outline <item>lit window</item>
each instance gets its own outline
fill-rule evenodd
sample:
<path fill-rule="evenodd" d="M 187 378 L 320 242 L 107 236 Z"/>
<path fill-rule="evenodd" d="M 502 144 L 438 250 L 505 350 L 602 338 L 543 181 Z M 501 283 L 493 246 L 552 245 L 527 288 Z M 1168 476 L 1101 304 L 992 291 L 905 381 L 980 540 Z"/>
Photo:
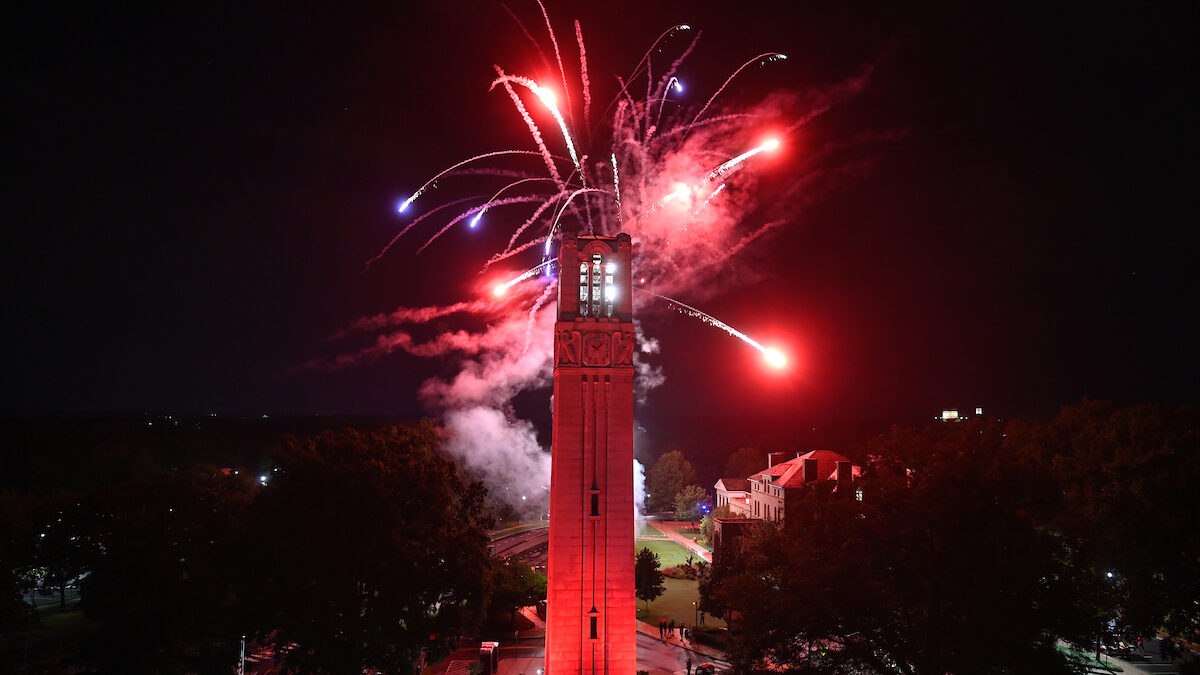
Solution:
<path fill-rule="evenodd" d="M 579 275 L 579 311 L 580 315 L 586 316 L 588 313 L 589 289 L 588 284 L 588 263 L 580 263 Z"/>
<path fill-rule="evenodd" d="M 591 313 L 594 315 L 599 315 L 601 310 L 601 281 L 602 277 L 601 272 L 602 263 L 600 254 L 592 254 L 591 284 Z"/>

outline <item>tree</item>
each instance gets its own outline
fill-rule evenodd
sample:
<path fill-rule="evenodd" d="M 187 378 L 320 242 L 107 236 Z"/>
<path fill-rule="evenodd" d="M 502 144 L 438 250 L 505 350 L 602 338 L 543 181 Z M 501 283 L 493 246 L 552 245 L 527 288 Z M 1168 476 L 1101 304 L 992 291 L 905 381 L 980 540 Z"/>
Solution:
<path fill-rule="evenodd" d="M 649 469 L 646 476 L 647 506 L 650 511 L 665 511 L 673 508 L 677 494 L 686 486 L 696 482 L 694 467 L 679 450 L 672 450 L 661 456 Z"/>
<path fill-rule="evenodd" d="M 1052 423 L 1044 427 L 1032 443 L 1038 461 L 1057 486 L 1061 500 L 1050 504 L 1050 523 L 1074 544 L 1118 596 L 1120 628 L 1133 632 L 1150 632 L 1161 627 L 1180 635 L 1193 635 L 1200 625 L 1200 528 L 1200 501 L 1195 499 L 1195 486 L 1200 482 L 1200 408 L 1150 405 L 1121 408 L 1106 402 L 1086 401 L 1064 409 Z M 1100 625 L 1110 617 L 1099 617 Z"/>
<path fill-rule="evenodd" d="M 677 493 L 674 505 L 675 519 L 680 520 L 687 520 L 691 521 L 694 529 L 696 521 L 709 510 L 707 492 L 701 487 L 697 485 L 687 485 Z"/>
<path fill-rule="evenodd" d="M 731 454 L 728 459 L 722 477 L 739 478 L 745 478 L 753 474 L 760 472 L 766 468 L 767 463 L 766 454 L 757 448 L 749 447 L 741 447 Z"/>
<path fill-rule="evenodd" d="M 484 489 L 480 483 L 463 484 L 453 463 L 439 454 L 440 432 L 431 422 L 364 433 L 352 430 L 328 431 L 308 440 L 286 438 L 277 458 L 279 469 L 257 500 L 256 540 L 247 563 L 257 571 L 254 587 L 260 590 L 256 626 L 260 639 L 291 646 L 284 659 L 288 669 L 311 673 L 354 673 L 372 669 L 388 673 L 409 673 L 423 651 L 433 660 L 449 652 L 465 629 L 473 628 L 483 617 L 491 568 L 486 530 L 492 523 L 483 514 Z"/>
<path fill-rule="evenodd" d="M 0 488 L 0 635 L 28 628 L 37 623 L 37 617 L 31 606 L 22 595 L 22 591 L 29 586 L 28 572 L 33 566 L 34 550 L 32 513 L 34 509 L 33 498 L 15 489 Z"/>
<path fill-rule="evenodd" d="M 648 548 L 644 547 L 636 554 L 634 571 L 635 575 L 635 591 L 637 598 L 646 602 L 648 610 L 649 602 L 660 596 L 665 590 L 664 577 L 658 556 Z"/>
<path fill-rule="evenodd" d="M 705 515 L 701 520 L 699 528 L 702 542 L 710 547 L 714 544 L 713 539 L 715 531 L 715 525 L 714 520 L 718 518 L 726 518 L 730 516 L 731 511 L 729 505 L 722 505 Z"/>
<path fill-rule="evenodd" d="M 1088 641 L 1088 618 L 1102 602 L 1102 590 L 1076 558 L 1070 543 L 1035 521 L 1038 504 L 1047 491 L 1043 476 L 1022 469 L 1019 455 L 1030 433 L 1023 425 L 943 424 L 922 432 L 897 430 L 871 447 L 873 458 L 861 483 L 864 500 L 817 485 L 788 497 L 801 502 L 781 524 L 766 524 L 741 540 L 740 568 L 705 586 L 716 606 L 737 614 L 730 654 L 740 668 L 774 667 L 801 672 L 940 674 L 949 672 L 1064 673 L 1074 669 L 1054 647 L 1059 637 L 1079 643 Z"/>
<path fill-rule="evenodd" d="M 36 536 L 33 540 L 36 567 L 33 573 L 40 579 L 43 589 L 56 589 L 61 609 L 66 607 L 66 594 L 68 584 L 76 580 L 87 568 L 82 547 L 80 518 L 84 517 L 79 495 L 57 491 L 38 499 L 35 515 Z"/>
<path fill-rule="evenodd" d="M 511 615 L 521 608 L 535 604 L 547 598 L 547 577 L 539 573 L 526 563 L 520 561 L 494 558 L 491 560 L 492 570 L 492 585 L 489 602 L 489 609 L 494 614 L 502 612 Z"/>
<path fill-rule="evenodd" d="M 92 570 L 81 585 L 81 604 L 86 616 L 102 625 L 96 634 L 84 644 L 83 658 L 101 672 L 227 672 L 235 659 L 240 635 L 245 632 L 241 599 L 235 595 L 236 581 L 243 566 L 258 564 L 244 558 L 245 535 L 254 488 L 245 477 L 227 474 L 212 466 L 188 466 L 145 482 L 132 482 L 106 489 L 85 502 L 93 519 L 82 528 Z"/>

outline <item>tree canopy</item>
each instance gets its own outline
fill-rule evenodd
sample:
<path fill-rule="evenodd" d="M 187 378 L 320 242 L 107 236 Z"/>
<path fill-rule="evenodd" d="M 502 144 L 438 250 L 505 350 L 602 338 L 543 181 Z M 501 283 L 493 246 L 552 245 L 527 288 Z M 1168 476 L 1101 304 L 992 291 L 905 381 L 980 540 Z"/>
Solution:
<path fill-rule="evenodd" d="M 635 579 L 635 591 L 637 598 L 646 602 L 648 608 L 649 602 L 660 596 L 665 590 L 665 581 L 658 556 L 648 548 L 644 547 L 636 553 L 634 569 Z"/>
<path fill-rule="evenodd" d="M 215 467 L 191 466 L 145 481 L 130 482 L 101 492 L 88 500 L 89 521 L 76 530 L 85 540 L 91 572 L 81 584 L 84 614 L 100 623 L 100 630 L 87 642 L 83 657 L 101 672 L 219 672 L 235 661 L 239 637 L 244 631 L 244 607 L 234 591 L 245 570 L 259 564 L 243 552 L 253 488 L 244 477 L 224 473 Z"/>
<path fill-rule="evenodd" d="M 674 506 L 675 519 L 680 520 L 686 520 L 694 522 L 708 511 L 708 500 L 707 491 L 697 485 L 686 485 L 676 495 Z"/>
<path fill-rule="evenodd" d="M 523 607 L 534 605 L 547 597 L 547 577 L 533 569 L 529 564 L 516 560 L 492 558 L 492 586 L 490 596 L 489 609 L 493 614 L 502 612 L 510 614 Z"/>
<path fill-rule="evenodd" d="M 737 478 L 745 478 L 766 468 L 767 464 L 766 453 L 756 448 L 750 447 L 741 447 L 732 453 L 727 460 L 722 477 Z"/>
<path fill-rule="evenodd" d="M 1096 569 L 1111 577 L 1112 589 L 1120 599 L 1119 625 L 1123 630 L 1147 632 L 1162 628 L 1193 640 L 1200 634 L 1200 526 L 1200 501 L 1196 497 L 1196 485 L 1200 484 L 1200 408 L 1152 405 L 1121 408 L 1110 403 L 1087 401 L 1064 409 L 1053 423 L 1045 426 L 1031 445 L 1038 465 L 1045 468 L 1045 476 L 1060 487 L 1048 521 L 1053 528 L 1067 536 Z"/>
<path fill-rule="evenodd" d="M 1021 425 L 939 424 L 922 433 L 899 430 L 874 445 L 860 503 L 849 490 L 838 494 L 825 485 L 795 494 L 801 502 L 781 526 L 766 524 L 742 540 L 740 568 L 705 585 L 714 605 L 737 612 L 732 658 L 743 667 L 785 666 L 799 672 L 939 673 L 954 672 L 1072 672 L 1054 645 L 1059 637 L 1087 643 L 1105 603 L 1100 578 L 1077 558 L 1068 540 L 1040 526 L 1035 516 L 1044 491 L 1040 475 L 1023 470 L 1015 454 L 1029 435 Z"/>
<path fill-rule="evenodd" d="M 366 433 L 350 430 L 326 432 L 311 440 L 286 439 L 278 458 L 279 471 L 261 493 L 255 529 L 259 536 L 251 558 L 261 590 L 256 623 L 260 636 L 288 646 L 286 666 L 308 673 L 348 673 L 370 668 L 388 672 L 409 672 L 424 650 L 433 659 L 451 650 L 463 628 L 482 619 L 490 570 L 486 530 L 491 523 L 483 514 L 484 487 L 477 483 L 463 485 L 453 463 L 436 453 L 439 440 L 437 429 L 430 423 Z"/>
<path fill-rule="evenodd" d="M 676 497 L 683 488 L 696 482 L 696 474 L 693 466 L 679 450 L 672 450 L 661 456 L 647 471 L 645 485 L 647 496 L 647 508 L 653 511 L 662 511 L 671 510 L 674 506 Z"/>

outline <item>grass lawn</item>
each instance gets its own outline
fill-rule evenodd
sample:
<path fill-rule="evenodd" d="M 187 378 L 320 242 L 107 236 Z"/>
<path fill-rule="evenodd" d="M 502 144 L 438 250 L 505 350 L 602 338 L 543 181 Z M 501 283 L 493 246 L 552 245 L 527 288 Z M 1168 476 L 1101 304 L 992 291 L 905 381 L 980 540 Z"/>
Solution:
<path fill-rule="evenodd" d="M 696 555 L 679 544 L 668 539 L 639 539 L 635 539 L 635 554 L 643 548 L 648 548 L 657 555 L 662 568 L 675 566 L 685 563 L 689 556 L 698 559 Z"/>
<path fill-rule="evenodd" d="M 1099 661 L 1095 658 L 1093 653 L 1088 653 L 1077 650 L 1062 644 L 1056 645 L 1059 651 L 1064 653 L 1073 659 L 1081 662 L 1088 666 L 1090 672 L 1096 672 L 1091 669 L 1097 669 L 1114 673 L 1123 672 L 1123 669 L 1105 658 Z"/>
<path fill-rule="evenodd" d="M 62 635 L 86 631 L 99 625 L 97 623 L 84 617 L 82 609 L 76 609 L 68 611 L 44 614 L 39 618 L 46 630 Z"/>
<path fill-rule="evenodd" d="M 653 526 L 647 523 L 641 523 L 638 527 L 635 537 L 638 538 L 644 538 L 665 539 L 666 535 Z"/>
<path fill-rule="evenodd" d="M 663 595 L 649 603 L 649 610 L 646 609 L 646 603 L 640 600 L 637 601 L 637 619 L 657 626 L 660 619 L 674 620 L 677 624 L 682 623 L 690 626 L 694 624 L 697 618 L 694 603 L 698 601 L 698 582 L 694 580 L 671 579 L 664 579 L 666 587 Z M 724 627 L 725 623 L 717 617 L 705 616 L 703 627 Z"/>

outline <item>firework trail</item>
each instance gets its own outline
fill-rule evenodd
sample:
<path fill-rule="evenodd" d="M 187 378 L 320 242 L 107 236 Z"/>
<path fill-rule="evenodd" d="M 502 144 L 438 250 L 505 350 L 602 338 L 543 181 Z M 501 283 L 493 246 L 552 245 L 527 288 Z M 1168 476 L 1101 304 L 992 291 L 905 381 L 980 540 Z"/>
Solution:
<path fill-rule="evenodd" d="M 587 125 L 591 117 L 591 103 L 590 82 L 588 77 L 586 51 L 582 33 L 580 22 L 576 19 L 574 24 L 581 65 L 580 76 L 584 101 L 584 124 Z"/>
<path fill-rule="evenodd" d="M 367 265 L 375 263 L 416 226 L 434 221 L 434 233 L 417 250 L 418 254 L 447 237 L 456 224 L 467 235 L 488 215 L 488 230 L 512 227 L 506 245 L 486 259 L 470 291 L 478 298 L 441 306 L 405 308 L 357 320 L 331 339 L 360 342 L 360 347 L 305 366 L 321 369 L 347 367 L 397 352 L 452 361 L 452 374 L 428 379 L 419 390 L 422 403 L 443 415 L 454 451 L 464 463 L 506 477 L 499 483 L 482 476 L 496 494 L 507 494 L 524 477 L 529 481 L 518 490 L 531 495 L 548 483 L 548 453 L 539 447 L 529 422 L 515 418 L 512 400 L 518 393 L 549 386 L 552 374 L 552 328 L 556 313 L 551 300 L 556 290 L 554 244 L 567 231 L 612 236 L 624 231 L 633 237 L 639 348 L 634 360 L 638 401 L 664 380 L 660 367 L 649 364 L 659 345 L 648 333 L 662 304 L 724 331 L 758 350 L 776 368 L 787 364 L 783 355 L 692 305 L 758 275 L 754 268 L 733 265 L 740 251 L 795 218 L 788 205 L 804 201 L 791 191 L 760 201 L 754 193 L 760 176 L 775 171 L 773 150 L 787 144 L 812 119 L 863 89 L 866 75 L 822 90 L 781 94 L 741 108 L 727 104 L 737 77 L 751 67 L 783 62 L 785 55 L 768 51 L 742 63 L 700 107 L 690 103 L 682 83 L 687 58 L 698 45 L 700 33 L 681 23 L 660 34 L 625 77 L 615 77 L 615 90 L 602 94 L 599 79 L 590 80 L 582 25 L 573 23 L 580 59 L 578 76 L 568 74 L 546 5 L 536 0 L 555 59 L 509 8 L 504 6 L 550 70 L 556 65 L 562 89 L 497 66 L 488 91 L 504 88 L 516 116 L 497 122 L 527 129 L 530 148 L 488 152 L 457 162 L 433 176 L 398 206 L 400 216 L 436 187 L 447 202 L 426 209 L 404 226 Z M 789 190 L 812 189 L 813 176 L 834 175 L 823 167 L 815 168 L 795 150 Z M 539 157 L 542 168 L 533 172 L 494 164 L 508 156 Z M 560 134 L 545 135 L 538 123 L 548 113 Z M 574 120 L 583 120 L 583 135 L 572 128 Z M 511 219 L 492 215 L 500 205 Z M 612 97 L 601 109 L 596 96 Z"/>
<path fill-rule="evenodd" d="M 705 323 L 720 329 L 750 345 L 759 351 L 770 365 L 778 368 L 786 366 L 787 360 L 781 351 L 775 348 L 766 347 L 744 333 L 734 328 L 728 324 L 698 309 L 673 298 L 635 287 L 635 290 L 655 297 L 665 301 L 682 313 L 701 320 Z"/>
<path fill-rule="evenodd" d="M 764 64 L 776 60 L 784 60 L 787 58 L 784 54 L 773 52 L 768 52 L 755 57 L 744 64 L 735 71 L 709 99 L 692 121 L 693 124 L 703 117 L 704 113 L 708 110 L 712 103 L 744 69 L 755 63 Z"/>

